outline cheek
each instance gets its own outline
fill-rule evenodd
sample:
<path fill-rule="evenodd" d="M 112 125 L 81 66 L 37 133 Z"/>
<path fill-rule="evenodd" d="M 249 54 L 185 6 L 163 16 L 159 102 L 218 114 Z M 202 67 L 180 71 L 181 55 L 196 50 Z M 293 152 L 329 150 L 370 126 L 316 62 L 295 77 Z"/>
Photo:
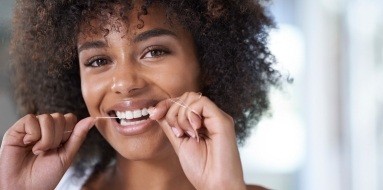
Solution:
<path fill-rule="evenodd" d="M 199 91 L 199 68 L 197 63 L 193 64 L 190 63 L 190 65 L 173 66 L 167 70 L 157 74 L 154 80 L 157 86 L 159 87 L 169 95 L 173 97 L 181 96 L 184 93 L 190 91 L 195 91 L 195 92 Z"/>
<path fill-rule="evenodd" d="M 101 82 L 96 82 L 96 80 L 91 80 L 93 79 L 85 77 L 81 77 L 81 85 L 82 95 L 83 97 L 89 112 L 92 115 L 94 115 L 97 111 L 102 99 L 102 95 L 105 88 L 105 84 Z"/>
<path fill-rule="evenodd" d="M 89 100 L 90 101 L 92 99 L 91 94 L 92 94 L 91 89 L 88 83 L 87 82 L 83 82 L 82 80 L 81 87 L 82 95 L 88 107 Z"/>
<path fill-rule="evenodd" d="M 200 78 L 200 70 L 199 63 L 196 61 L 192 62 L 187 62 L 188 64 L 184 67 L 182 68 L 182 72 L 178 77 L 180 78 L 177 80 L 184 83 L 180 85 L 183 85 L 187 87 L 187 90 L 185 91 L 196 91 L 194 92 L 200 91 L 200 84 L 199 86 Z"/>

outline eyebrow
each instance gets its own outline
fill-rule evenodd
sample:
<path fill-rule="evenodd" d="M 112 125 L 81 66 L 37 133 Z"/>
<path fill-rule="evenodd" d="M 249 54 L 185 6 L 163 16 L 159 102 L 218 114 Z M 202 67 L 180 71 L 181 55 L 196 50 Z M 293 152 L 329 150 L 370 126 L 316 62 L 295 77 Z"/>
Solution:
<path fill-rule="evenodd" d="M 92 41 L 88 42 L 84 42 L 86 43 L 80 45 L 78 48 L 78 52 L 80 52 L 84 50 L 95 48 L 103 48 L 107 47 L 107 44 L 105 42 L 101 41 Z"/>
<path fill-rule="evenodd" d="M 154 37 L 163 36 L 172 36 L 177 37 L 177 35 L 173 32 L 169 30 L 165 29 L 158 28 L 150 30 L 141 33 L 134 37 L 133 42 L 136 43 L 147 40 L 150 38 Z M 104 41 L 89 41 L 91 42 L 86 42 L 78 47 L 78 51 L 79 53 L 84 50 L 95 48 L 104 48 L 108 46 Z"/>
<path fill-rule="evenodd" d="M 154 37 L 162 36 L 164 35 L 177 37 L 177 35 L 173 32 L 169 30 L 165 29 L 158 28 L 150 30 L 141 33 L 134 37 L 133 42 L 135 43 L 147 40 L 148 39 Z"/>

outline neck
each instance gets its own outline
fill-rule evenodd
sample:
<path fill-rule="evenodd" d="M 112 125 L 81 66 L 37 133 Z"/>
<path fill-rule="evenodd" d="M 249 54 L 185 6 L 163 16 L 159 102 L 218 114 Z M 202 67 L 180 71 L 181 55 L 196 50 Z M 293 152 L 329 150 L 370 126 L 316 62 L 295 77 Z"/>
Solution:
<path fill-rule="evenodd" d="M 194 189 L 194 188 L 185 175 L 182 169 L 177 156 L 174 152 L 171 154 L 166 154 L 166 156 L 161 157 L 149 160 L 142 160 L 136 161 L 128 160 L 121 156 L 122 155 L 117 155 L 116 164 L 114 170 L 111 174 L 111 179 L 110 180 L 115 188 L 111 189 L 122 189 L 120 190 L 129 189 L 129 190 L 142 189 L 168 190 L 177 189 Z"/>

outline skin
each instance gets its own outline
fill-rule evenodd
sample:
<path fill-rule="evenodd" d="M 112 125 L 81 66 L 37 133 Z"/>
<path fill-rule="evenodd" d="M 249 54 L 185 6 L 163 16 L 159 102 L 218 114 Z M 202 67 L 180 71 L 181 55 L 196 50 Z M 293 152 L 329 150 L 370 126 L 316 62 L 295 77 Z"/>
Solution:
<path fill-rule="evenodd" d="M 110 30 L 109 35 L 81 33 L 78 38 L 78 47 L 82 88 L 83 96 L 91 116 L 78 122 L 73 114 L 60 114 L 28 115 L 22 118 L 8 130 L 3 139 L 0 154 L 0 187 L 7 189 L 54 189 L 72 162 L 89 129 L 95 124 L 98 130 L 117 152 L 116 164 L 107 171 L 84 185 L 83 189 L 232 189 L 263 189 L 256 186 L 248 186 L 244 184 L 242 171 L 234 129 L 233 119 L 216 106 L 211 100 L 197 93 L 199 89 L 199 66 L 192 37 L 189 33 L 176 23 L 171 26 L 164 22 L 166 16 L 159 8 L 149 8 L 149 15 L 141 17 L 145 24 L 143 28 L 137 29 L 137 12 L 133 11 L 128 25 L 122 24 L 122 31 Z M 118 132 L 112 119 L 95 119 L 99 116 L 109 116 L 111 107 L 118 104 L 129 108 L 133 105 L 141 105 L 142 102 L 155 102 L 154 108 L 149 109 L 150 117 L 144 130 L 132 135 L 125 135 Z"/>
<path fill-rule="evenodd" d="M 180 27 L 172 27 L 164 23 L 165 15 L 151 9 L 150 14 L 162 16 L 153 16 L 149 15 L 142 18 L 145 24 L 142 29 L 137 29 L 138 21 L 135 17 L 137 11 L 132 11 L 132 21 L 127 27 L 123 24 L 119 31 L 111 30 L 105 38 L 104 34 L 94 35 L 80 35 L 78 45 L 80 66 L 82 93 L 91 116 L 108 116 L 108 111 L 116 104 L 126 104 L 126 110 L 132 104 L 141 101 L 153 101 L 157 102 L 172 97 L 177 97 L 188 91 L 198 91 L 199 65 L 197 61 L 194 47 L 192 37 Z M 154 120 L 150 125 L 153 125 L 149 131 L 128 138 L 120 134 L 113 129 L 112 120 L 97 120 L 96 126 L 105 139 L 124 157 L 132 160 L 159 157 L 164 158 L 171 153 L 174 152 L 162 130 Z M 98 45 L 89 46 L 97 41 Z"/>
<path fill-rule="evenodd" d="M 177 97 L 188 91 L 198 91 L 199 65 L 197 61 L 195 52 L 191 36 L 179 26 L 172 27 L 164 23 L 165 15 L 155 10 L 150 10 L 150 14 L 162 16 L 146 16 L 142 18 L 145 24 L 143 28 L 137 29 L 139 22 L 135 19 L 136 11 L 132 11 L 132 21 L 129 26 L 123 26 L 120 30 L 128 33 L 111 30 L 105 38 L 103 34 L 95 35 L 80 35 L 78 44 L 83 96 L 91 116 L 108 116 L 108 109 L 116 104 L 126 104 L 126 109 L 130 109 L 129 105 L 141 101 L 160 101 L 172 97 Z M 174 150 L 162 129 L 156 121 L 152 120 L 148 131 L 132 136 L 125 136 L 117 132 L 113 126 L 113 119 L 97 120 L 96 125 L 99 131 L 118 153 L 116 167 L 109 178 L 114 182 L 107 182 L 109 187 L 128 187 L 129 189 L 144 188 L 150 189 L 154 187 L 162 189 L 171 189 L 171 186 L 186 184 L 187 190 L 192 188 L 182 170 Z M 153 31 L 162 31 L 162 35 L 153 34 Z M 95 42 L 99 42 L 97 46 L 88 46 Z M 126 182 L 127 175 L 130 180 Z M 147 179 L 155 179 L 148 182 Z M 136 181 L 142 181 L 142 185 Z M 90 61 L 92 65 L 88 66 Z"/>

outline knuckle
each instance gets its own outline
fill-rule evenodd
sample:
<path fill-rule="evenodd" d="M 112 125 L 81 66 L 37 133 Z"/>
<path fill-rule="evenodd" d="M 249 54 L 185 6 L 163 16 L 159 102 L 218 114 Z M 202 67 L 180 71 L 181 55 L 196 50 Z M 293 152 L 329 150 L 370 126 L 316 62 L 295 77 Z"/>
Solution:
<path fill-rule="evenodd" d="M 65 117 L 61 114 L 55 119 L 55 125 L 64 126 L 66 121 Z"/>
<path fill-rule="evenodd" d="M 199 99 L 203 102 L 210 102 L 211 101 L 208 97 L 204 96 L 203 96 Z"/>
<path fill-rule="evenodd" d="M 227 114 L 226 113 L 227 117 L 227 118 L 232 125 L 234 125 L 235 122 L 233 117 Z"/>
<path fill-rule="evenodd" d="M 72 126 L 74 126 L 77 122 L 77 118 L 74 114 L 70 113 L 68 113 L 64 115 L 65 125 Z"/>
<path fill-rule="evenodd" d="M 9 129 L 5 132 L 3 137 L 3 141 L 7 141 L 7 137 L 12 136 L 11 134 L 12 130 L 11 128 Z"/>
<path fill-rule="evenodd" d="M 68 113 L 63 116 L 67 118 L 72 118 L 76 120 L 77 120 L 77 116 L 72 113 Z"/>
<path fill-rule="evenodd" d="M 194 96 L 199 97 L 200 94 L 196 92 L 190 92 L 190 94 L 192 94 Z"/>
<path fill-rule="evenodd" d="M 32 114 L 28 114 L 23 117 L 26 121 L 27 120 L 36 119 L 36 115 Z"/>
<path fill-rule="evenodd" d="M 173 118 L 170 114 L 166 114 L 166 119 L 169 123 L 173 123 L 174 121 L 174 116 Z"/>
<path fill-rule="evenodd" d="M 46 123 L 47 121 L 47 124 L 54 124 L 55 118 L 50 114 L 45 114 L 43 115 L 43 119 Z"/>
<path fill-rule="evenodd" d="M 227 122 L 231 125 L 230 126 L 234 127 L 235 121 L 233 117 L 228 114 L 224 112 L 223 111 L 224 115 L 224 118 L 226 121 Z"/>
<path fill-rule="evenodd" d="M 189 92 L 184 92 L 182 96 L 180 97 L 185 97 L 186 95 L 186 97 L 191 93 Z"/>
<path fill-rule="evenodd" d="M 37 120 L 36 116 L 33 114 L 29 114 L 25 115 L 21 120 L 20 118 L 19 122 L 29 123 L 33 122 Z"/>
<path fill-rule="evenodd" d="M 188 124 L 188 122 L 186 118 L 187 117 L 180 117 L 180 115 L 177 119 L 177 122 L 182 125 Z"/>
<path fill-rule="evenodd" d="M 189 97 L 190 93 L 191 92 L 185 92 L 184 94 L 180 96 L 180 100 L 185 100 Z"/>
<path fill-rule="evenodd" d="M 174 126 L 176 123 L 176 118 L 175 118 L 169 114 L 167 114 L 166 117 L 166 121 L 172 126 Z"/>
<path fill-rule="evenodd" d="M 38 115 L 38 119 L 41 121 L 49 121 L 53 119 L 51 115 L 49 114 L 40 114 L 42 115 Z"/>
<path fill-rule="evenodd" d="M 63 114 L 59 113 L 55 113 L 51 114 L 52 119 L 57 120 L 61 122 L 64 120 L 65 120 L 65 118 Z"/>
<path fill-rule="evenodd" d="M 61 117 L 59 116 L 63 114 L 56 112 L 51 114 L 49 114 L 53 117 Z"/>

